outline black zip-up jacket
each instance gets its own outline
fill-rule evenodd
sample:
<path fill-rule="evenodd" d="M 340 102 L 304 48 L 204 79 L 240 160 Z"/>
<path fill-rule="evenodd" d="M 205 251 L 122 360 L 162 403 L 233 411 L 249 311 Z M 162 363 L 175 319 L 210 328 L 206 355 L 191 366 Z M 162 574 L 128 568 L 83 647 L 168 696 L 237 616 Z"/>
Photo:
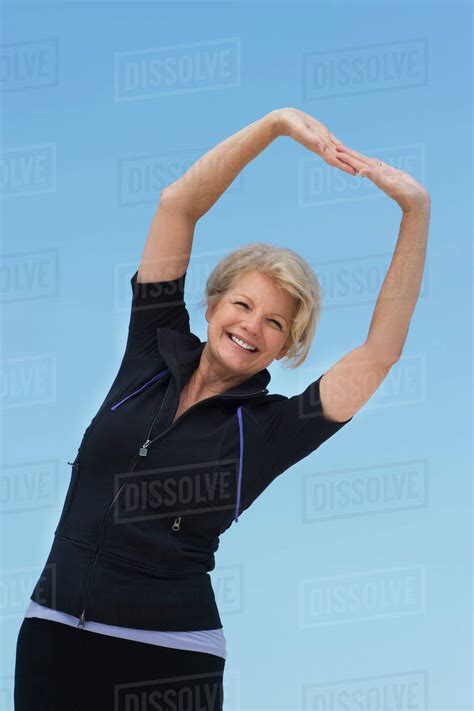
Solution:
<path fill-rule="evenodd" d="M 131 277 L 132 305 L 126 350 L 118 372 L 108 394 L 84 434 L 72 467 L 70 483 L 47 561 L 30 599 L 80 618 L 79 626 L 88 620 L 126 627 L 161 630 L 202 630 L 222 627 L 209 573 L 214 567 L 219 537 L 277 476 L 306 456 L 348 423 L 329 420 L 323 415 L 319 395 L 320 377 L 299 394 L 292 397 L 268 393 L 270 374 L 265 368 L 243 383 L 195 404 L 171 424 L 178 405 L 180 391 L 197 366 L 205 343 L 190 331 L 189 316 L 184 299 L 185 275 L 171 281 L 137 283 L 137 272 Z"/>

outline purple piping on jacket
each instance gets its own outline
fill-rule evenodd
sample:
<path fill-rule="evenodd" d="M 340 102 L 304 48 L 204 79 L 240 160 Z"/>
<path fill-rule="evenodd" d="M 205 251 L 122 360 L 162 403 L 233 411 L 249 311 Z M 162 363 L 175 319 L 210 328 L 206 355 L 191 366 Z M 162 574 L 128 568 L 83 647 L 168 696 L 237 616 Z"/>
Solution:
<path fill-rule="evenodd" d="M 145 388 L 153 382 L 159 379 L 169 372 L 169 369 L 165 369 L 156 375 L 139 388 L 126 396 L 120 401 L 114 405 L 109 409 L 114 410 L 117 408 L 130 397 L 139 392 Z"/>
<path fill-rule="evenodd" d="M 237 413 L 239 425 L 239 439 L 240 443 L 239 464 L 238 486 L 237 491 L 236 513 L 233 521 L 238 522 L 238 513 L 240 504 L 241 484 L 242 475 L 243 453 L 243 428 L 242 421 L 241 406 L 238 406 Z"/>
<path fill-rule="evenodd" d="M 239 508 L 240 504 L 243 458 L 243 447 L 244 443 L 243 430 L 241 406 L 239 406 L 237 410 L 237 414 L 239 426 L 239 468 L 236 505 L 234 522 L 238 522 Z M 110 408 L 111 410 L 115 410 L 124 402 L 131 397 L 145 388 L 153 382 L 159 379 L 169 372 L 169 369 L 165 369 L 156 375 L 136 390 L 130 393 L 117 403 Z"/>

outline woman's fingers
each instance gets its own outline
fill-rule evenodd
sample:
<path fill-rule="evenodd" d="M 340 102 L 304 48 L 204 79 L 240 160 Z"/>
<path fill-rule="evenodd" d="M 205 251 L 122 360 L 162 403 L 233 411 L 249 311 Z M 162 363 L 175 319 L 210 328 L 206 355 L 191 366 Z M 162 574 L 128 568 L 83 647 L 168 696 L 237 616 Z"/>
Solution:
<path fill-rule="evenodd" d="M 356 175 L 356 171 L 353 167 L 342 162 L 335 158 L 334 162 L 329 163 L 334 166 L 351 175 Z"/>
<path fill-rule="evenodd" d="M 336 151 L 336 155 L 338 160 L 350 166 L 354 169 L 354 172 L 358 172 L 362 168 L 367 167 L 367 163 L 361 161 L 357 158 L 353 157 L 353 156 L 341 151 Z"/>
<path fill-rule="evenodd" d="M 336 158 L 334 161 L 333 165 L 346 172 L 351 175 L 355 175 L 357 174 L 357 170 L 352 166 L 345 163 Z"/>
<path fill-rule="evenodd" d="M 345 154 L 341 153 L 339 148 L 344 148 L 342 142 L 333 134 L 328 129 L 322 128 L 319 124 L 315 125 L 311 124 L 309 125 L 303 124 L 299 129 L 299 135 L 295 130 L 293 138 L 309 149 L 317 154 L 330 165 L 338 168 L 344 172 L 354 176 L 357 171 L 348 161 L 343 159 Z"/>
<path fill-rule="evenodd" d="M 343 160 L 348 161 L 359 173 L 364 168 L 374 168 L 380 165 L 381 161 L 375 157 L 370 158 L 351 149 L 338 149 L 336 151 L 337 155 Z"/>
<path fill-rule="evenodd" d="M 397 171 L 392 167 L 376 158 L 374 158 L 372 165 L 362 167 L 359 172 L 362 177 L 366 177 L 369 173 L 371 175 L 380 171 L 383 171 L 383 174 L 386 174 L 389 178 L 394 176 Z"/>
<path fill-rule="evenodd" d="M 355 175 L 356 171 L 353 166 L 341 159 L 339 153 L 333 145 L 329 145 L 323 141 L 319 141 L 317 146 L 316 151 L 329 165 L 336 167 L 351 175 Z"/>
<path fill-rule="evenodd" d="M 383 168 L 392 172 L 396 170 L 376 157 L 369 157 L 359 153 L 351 149 L 347 149 L 337 149 L 336 152 L 337 156 L 343 161 L 354 167 L 357 172 L 364 178 L 368 171 L 375 169 Z"/>
<path fill-rule="evenodd" d="M 346 162 L 342 161 L 334 149 L 330 149 L 322 154 L 327 163 L 344 171 L 351 175 L 355 175 L 356 171 L 353 166 Z"/>
<path fill-rule="evenodd" d="M 344 146 L 339 146 L 341 147 L 337 147 L 337 150 L 362 162 L 369 162 L 374 159 L 372 159 L 348 147 Z"/>
<path fill-rule="evenodd" d="M 335 135 L 322 123 L 310 115 L 296 109 L 291 108 L 280 111 L 280 115 L 284 117 L 283 123 L 285 127 L 284 133 L 303 145 L 309 150 L 315 153 L 321 157 L 329 164 L 338 168 L 351 175 L 355 175 L 355 169 L 345 161 L 343 161 L 337 153 L 337 149 L 345 147 L 342 141 Z"/>

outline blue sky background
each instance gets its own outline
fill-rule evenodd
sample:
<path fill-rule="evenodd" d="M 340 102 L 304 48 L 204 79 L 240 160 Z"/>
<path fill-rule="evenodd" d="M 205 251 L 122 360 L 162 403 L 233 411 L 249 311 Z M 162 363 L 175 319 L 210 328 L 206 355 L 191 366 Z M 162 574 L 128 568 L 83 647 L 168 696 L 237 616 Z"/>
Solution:
<path fill-rule="evenodd" d="M 1 57 L 2 119 L 2 267 L 0 273 L 2 308 L 2 598 L 0 604 L 3 708 L 10 708 L 16 636 L 31 592 L 46 559 L 67 488 L 71 461 L 120 364 L 126 339 L 131 275 L 136 271 L 160 190 L 212 146 L 275 108 L 292 105 L 318 118 L 348 145 L 412 173 L 432 195 L 431 227 L 423 285 L 402 356 L 379 390 L 353 420 L 319 450 L 281 475 L 222 537 L 212 576 L 228 646 L 225 694 L 227 709 L 340 709 L 346 693 L 348 709 L 472 709 L 472 372 L 472 222 L 472 17 L 469 3 L 62 3 L 3 4 Z M 197 226 L 187 281 L 192 330 L 206 340 L 204 309 L 198 307 L 208 274 L 223 255 L 243 243 L 260 240 L 294 248 L 312 264 L 324 288 L 323 314 L 309 358 L 299 370 L 286 372 L 278 362 L 271 367 L 270 392 L 296 393 L 365 339 L 378 292 L 395 246 L 401 214 L 397 205 L 365 180 L 343 175 L 287 137 L 281 137 L 250 164 Z M 180 70 L 159 79 L 154 70 L 161 60 Z"/>

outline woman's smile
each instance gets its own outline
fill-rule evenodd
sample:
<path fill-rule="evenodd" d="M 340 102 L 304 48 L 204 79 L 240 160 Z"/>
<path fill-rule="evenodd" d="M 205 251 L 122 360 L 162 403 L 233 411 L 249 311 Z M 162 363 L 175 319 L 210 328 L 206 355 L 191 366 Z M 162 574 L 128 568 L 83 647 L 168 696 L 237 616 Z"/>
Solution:
<path fill-rule="evenodd" d="M 257 353 L 258 349 L 254 344 L 250 343 L 245 339 L 241 338 L 232 332 L 225 331 L 226 335 L 229 340 L 234 346 L 242 351 L 244 351 L 249 354 Z M 245 344 L 248 346 L 253 346 L 253 348 L 249 348 L 241 344 Z M 238 339 L 239 343 L 236 339 Z"/>

